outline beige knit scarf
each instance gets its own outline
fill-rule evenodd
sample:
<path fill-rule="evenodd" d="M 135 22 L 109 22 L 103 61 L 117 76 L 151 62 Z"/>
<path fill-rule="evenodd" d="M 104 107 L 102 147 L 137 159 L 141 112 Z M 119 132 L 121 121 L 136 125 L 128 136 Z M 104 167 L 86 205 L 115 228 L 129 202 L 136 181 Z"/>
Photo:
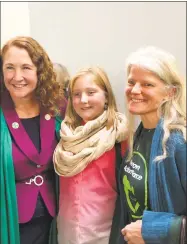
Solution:
<path fill-rule="evenodd" d="M 85 169 L 89 163 L 98 158 L 107 151 L 113 148 L 116 142 L 124 141 L 127 137 L 128 129 L 126 117 L 122 113 L 116 112 L 114 124 L 108 131 L 106 128 L 107 117 L 107 113 L 105 110 L 96 120 L 88 121 L 84 126 L 79 126 L 75 129 L 68 127 L 65 120 L 61 123 L 61 139 L 56 148 L 53 157 L 54 164 L 55 170 L 58 175 L 68 177 L 73 176 L 79 173 Z"/>

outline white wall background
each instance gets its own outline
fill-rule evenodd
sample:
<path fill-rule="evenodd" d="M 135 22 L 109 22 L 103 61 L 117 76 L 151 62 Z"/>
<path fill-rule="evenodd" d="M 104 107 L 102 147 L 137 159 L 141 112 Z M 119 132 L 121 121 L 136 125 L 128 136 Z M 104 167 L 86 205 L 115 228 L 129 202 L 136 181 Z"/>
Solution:
<path fill-rule="evenodd" d="M 117 100 L 120 111 L 124 111 L 124 93 L 125 75 L 124 71 L 125 59 L 130 52 L 135 50 L 143 45 L 156 45 L 174 54 L 178 60 L 181 70 L 185 75 L 186 61 L 186 3 L 168 2 L 53 2 L 43 3 L 29 3 L 30 14 L 31 34 L 35 38 L 45 47 L 53 61 L 62 63 L 66 65 L 72 74 L 80 68 L 84 66 L 97 64 L 104 68 L 108 74 L 112 84 Z"/>
<path fill-rule="evenodd" d="M 178 65 L 183 75 L 186 74 L 186 2 L 30 2 L 28 3 L 13 3 L 4 3 L 4 5 L 10 4 L 7 10 L 13 17 L 9 19 L 4 11 L 3 19 L 3 33 L 7 33 L 2 37 L 5 39 L 11 35 L 17 35 L 17 33 L 24 32 L 29 34 L 43 45 L 53 62 L 59 62 L 66 65 L 72 75 L 80 68 L 89 65 L 99 65 L 105 69 L 111 81 L 117 100 L 119 110 L 124 111 L 125 64 L 125 60 L 128 54 L 133 51 L 142 46 L 149 45 L 155 45 L 168 51 L 175 55 L 178 61 Z M 20 6 L 25 4 L 25 13 Z M 5 27 L 5 19 L 6 21 L 6 30 Z"/>
<path fill-rule="evenodd" d="M 30 20 L 28 3 L 26 2 L 1 2 L 1 47 L 9 39 L 19 35 L 30 35 Z"/>

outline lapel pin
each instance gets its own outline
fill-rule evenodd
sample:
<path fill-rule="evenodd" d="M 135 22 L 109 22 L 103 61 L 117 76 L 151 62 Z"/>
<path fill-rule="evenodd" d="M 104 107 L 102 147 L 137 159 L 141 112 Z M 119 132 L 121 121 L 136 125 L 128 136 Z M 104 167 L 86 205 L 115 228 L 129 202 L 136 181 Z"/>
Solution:
<path fill-rule="evenodd" d="M 51 118 L 52 117 L 48 114 L 46 114 L 45 117 L 46 120 L 50 120 Z"/>
<path fill-rule="evenodd" d="M 13 130 L 14 129 L 18 129 L 19 128 L 19 124 L 17 122 L 13 122 L 12 125 Z"/>

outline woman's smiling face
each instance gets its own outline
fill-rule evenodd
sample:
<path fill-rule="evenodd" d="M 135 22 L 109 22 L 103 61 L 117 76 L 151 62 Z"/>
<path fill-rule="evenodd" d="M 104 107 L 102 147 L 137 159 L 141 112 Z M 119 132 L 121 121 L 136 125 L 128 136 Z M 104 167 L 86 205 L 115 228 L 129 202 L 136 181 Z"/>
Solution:
<path fill-rule="evenodd" d="M 133 65 L 132 64 L 128 77 L 128 81 L 125 92 L 126 94 L 127 100 L 127 104 L 129 112 L 133 114 L 140 115 L 142 119 L 145 115 L 148 118 L 152 118 L 156 116 L 157 118 L 157 111 L 159 107 L 162 102 L 167 96 L 168 95 L 166 87 L 162 80 L 153 73 L 143 68 Z"/>
<path fill-rule="evenodd" d="M 13 100 L 17 99 L 26 98 L 30 98 L 32 99 L 34 95 L 34 92 L 37 86 L 37 69 L 35 65 L 33 63 L 27 51 L 23 48 L 19 48 L 15 46 L 11 46 L 6 52 L 3 59 L 3 70 L 4 80 L 5 86 L 9 92 Z"/>

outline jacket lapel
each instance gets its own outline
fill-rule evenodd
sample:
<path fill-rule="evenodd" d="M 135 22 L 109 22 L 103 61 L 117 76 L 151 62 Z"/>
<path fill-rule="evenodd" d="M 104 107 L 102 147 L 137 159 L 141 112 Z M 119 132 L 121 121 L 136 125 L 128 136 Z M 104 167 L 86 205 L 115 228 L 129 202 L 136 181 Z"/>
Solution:
<path fill-rule="evenodd" d="M 8 94 L 2 98 L 2 107 L 5 118 L 6 121 L 9 129 L 17 145 L 21 150 L 32 162 L 43 165 L 46 164 L 51 157 L 51 151 L 53 150 L 54 146 L 55 127 L 55 123 L 53 118 L 49 118 L 49 116 L 46 116 L 44 112 L 41 113 L 40 118 L 40 130 L 41 148 L 41 152 L 39 153 L 33 144 L 30 138 L 26 132 L 14 108 L 13 102 Z"/>
<path fill-rule="evenodd" d="M 40 131 L 41 147 L 41 151 L 39 156 L 40 158 L 40 163 L 41 165 L 47 163 L 47 162 L 51 157 L 52 151 L 54 150 L 55 144 L 54 140 L 55 138 L 55 119 L 51 117 L 43 111 L 40 116 Z"/>

